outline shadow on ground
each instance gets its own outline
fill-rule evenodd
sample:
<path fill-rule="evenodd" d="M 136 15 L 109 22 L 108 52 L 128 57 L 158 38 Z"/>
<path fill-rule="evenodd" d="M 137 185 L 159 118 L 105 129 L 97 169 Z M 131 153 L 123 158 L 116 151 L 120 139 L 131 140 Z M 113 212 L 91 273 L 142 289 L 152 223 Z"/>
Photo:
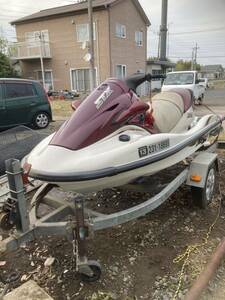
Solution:
<path fill-rule="evenodd" d="M 20 160 L 30 152 L 41 140 L 47 136 L 47 134 L 46 133 L 38 132 L 24 126 L 20 126 L 1 132 L 0 133 L 0 175 L 3 175 L 5 171 L 5 162 L 6 160 L 11 158 L 15 158 Z"/>

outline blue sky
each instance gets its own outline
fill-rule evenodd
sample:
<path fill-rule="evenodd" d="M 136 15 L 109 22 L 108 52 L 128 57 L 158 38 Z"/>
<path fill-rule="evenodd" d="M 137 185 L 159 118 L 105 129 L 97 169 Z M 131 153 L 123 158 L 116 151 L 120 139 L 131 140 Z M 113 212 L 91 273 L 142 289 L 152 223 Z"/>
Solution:
<path fill-rule="evenodd" d="M 168 0 L 169 4 L 168 15 L 169 33 L 168 54 L 170 59 L 175 61 L 180 58 L 189 59 L 191 58 L 192 49 L 197 41 L 199 48 L 199 57 L 198 62 L 202 64 L 223 64 L 225 68 L 225 0 Z M 10 21 L 43 9 L 56 6 L 73 3 L 75 1 L 69 0 L 0 0 L 0 35 L 4 35 L 11 40 L 15 40 L 15 33 L 14 28 L 9 25 Z M 148 56 L 157 56 L 158 40 L 158 33 L 160 24 L 161 12 L 161 0 L 139 0 L 150 20 L 152 24 L 148 33 Z"/>

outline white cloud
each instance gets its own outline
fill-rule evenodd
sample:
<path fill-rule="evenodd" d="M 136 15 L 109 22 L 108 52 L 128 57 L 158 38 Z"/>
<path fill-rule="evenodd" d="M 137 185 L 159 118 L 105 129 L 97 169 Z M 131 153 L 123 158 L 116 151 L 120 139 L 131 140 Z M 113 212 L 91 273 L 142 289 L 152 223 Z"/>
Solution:
<path fill-rule="evenodd" d="M 192 49 L 197 41 L 199 45 L 199 62 L 202 64 L 222 64 L 225 66 L 225 15 L 225 0 L 184 0 L 180 1 L 176 0 L 168 0 L 168 23 L 170 24 L 169 29 L 169 55 L 175 59 L 178 57 L 191 58 Z M 157 55 L 158 38 L 156 33 L 159 29 L 161 18 L 161 0 L 140 0 L 152 24 L 150 29 L 148 38 L 149 42 L 148 54 L 151 56 Z M 199 33 L 195 33 L 175 35 L 174 33 L 192 32 L 193 31 L 203 31 Z M 210 31 L 217 28 L 221 29 L 217 31 Z"/>
<path fill-rule="evenodd" d="M 191 57 L 192 49 L 197 41 L 199 45 L 199 62 L 203 64 L 214 63 L 222 63 L 225 67 L 225 28 L 217 31 L 209 31 L 212 29 L 225 27 L 225 1 L 223 0 L 168 0 L 168 9 L 169 37 L 169 54 L 171 58 L 182 57 Z M 73 0 L 44 0 L 40 1 L 30 0 L 0 0 L 0 34 L 4 35 L 11 39 L 15 36 L 15 32 L 12 26 L 8 22 L 43 9 L 55 6 L 70 4 Z M 161 20 L 161 0 L 139 0 L 150 20 L 152 24 L 149 31 L 148 38 L 148 56 L 157 56 L 158 39 L 157 32 L 159 28 Z M 173 33 L 191 32 L 200 30 L 205 32 L 198 33 L 174 35 Z"/>

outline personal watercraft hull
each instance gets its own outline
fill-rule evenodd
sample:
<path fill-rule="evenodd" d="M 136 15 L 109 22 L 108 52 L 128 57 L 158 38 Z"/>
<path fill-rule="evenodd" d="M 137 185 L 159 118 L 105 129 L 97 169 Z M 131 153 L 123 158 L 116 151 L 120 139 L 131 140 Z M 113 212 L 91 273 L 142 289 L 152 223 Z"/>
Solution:
<path fill-rule="evenodd" d="M 212 115 L 208 115 L 195 122 L 191 129 L 184 133 L 163 133 L 150 135 L 146 130 L 136 126 L 126 126 L 115 132 L 104 139 L 92 145 L 77 151 L 72 151 L 63 147 L 49 145 L 52 136 L 48 137 L 34 149 L 26 159 L 27 163 L 31 166 L 30 176 L 60 186 L 63 190 L 84 193 L 125 185 L 140 177 L 151 175 L 178 163 L 188 157 L 192 155 L 203 146 L 210 132 L 220 129 L 221 124 L 221 120 Z M 122 134 L 126 139 L 121 138 Z"/>

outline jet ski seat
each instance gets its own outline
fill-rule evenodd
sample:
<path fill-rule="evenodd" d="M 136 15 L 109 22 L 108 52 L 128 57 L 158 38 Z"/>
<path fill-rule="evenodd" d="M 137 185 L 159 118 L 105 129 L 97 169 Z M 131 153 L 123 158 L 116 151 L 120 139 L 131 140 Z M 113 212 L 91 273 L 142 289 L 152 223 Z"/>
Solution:
<path fill-rule="evenodd" d="M 182 89 L 176 88 L 178 89 L 171 89 L 171 92 L 174 92 L 178 94 L 182 97 L 184 105 L 184 112 L 185 112 L 192 106 L 193 102 L 193 92 L 191 90 L 187 89 Z"/>
<path fill-rule="evenodd" d="M 152 106 L 153 110 L 154 126 L 162 133 L 169 133 L 176 126 L 178 122 L 182 117 L 185 112 L 191 107 L 192 103 L 192 98 L 191 94 L 188 90 L 180 89 L 175 89 L 167 92 L 162 92 L 156 95 L 152 99 Z"/>

